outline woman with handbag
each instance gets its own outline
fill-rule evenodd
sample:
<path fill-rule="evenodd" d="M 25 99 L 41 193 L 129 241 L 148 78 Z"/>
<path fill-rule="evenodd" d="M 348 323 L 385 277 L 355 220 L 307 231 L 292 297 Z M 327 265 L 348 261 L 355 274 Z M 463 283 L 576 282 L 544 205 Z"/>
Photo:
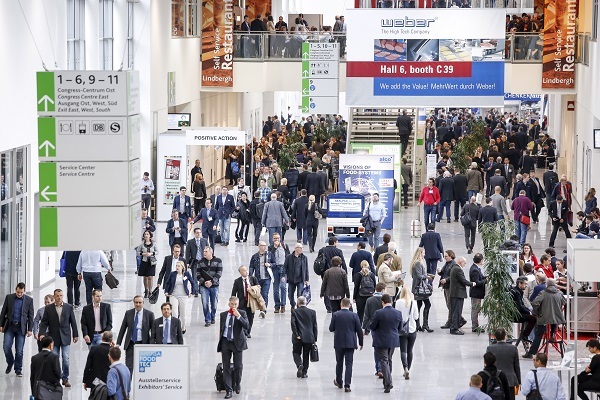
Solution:
<path fill-rule="evenodd" d="M 196 290 L 196 281 L 192 277 L 190 273 L 186 268 L 184 261 L 178 261 L 176 264 L 176 270 L 171 272 L 166 280 L 164 288 L 165 296 L 170 296 L 170 300 L 172 307 L 172 315 L 176 315 L 181 320 L 182 332 L 186 333 L 186 308 L 187 300 Z"/>
<path fill-rule="evenodd" d="M 369 263 L 367 260 L 363 260 L 360 265 L 361 267 L 361 271 L 355 274 L 353 278 L 354 284 L 353 299 L 356 304 L 357 309 L 357 313 L 362 324 L 366 302 L 375 292 L 376 278 L 375 274 L 371 271 Z"/>
<path fill-rule="evenodd" d="M 408 286 L 404 286 L 401 291 L 400 297 L 396 304 L 396 308 L 402 313 L 403 321 L 402 320 L 403 328 L 400 333 L 400 341 L 401 359 L 404 370 L 404 377 L 407 381 L 409 378 L 409 371 L 412 364 L 413 356 L 413 349 L 417 334 L 417 321 L 419 317 L 419 313 L 417 304 L 411 291 Z"/>
<path fill-rule="evenodd" d="M 156 272 L 156 267 L 157 261 L 156 256 L 158 253 L 155 242 L 152 240 L 153 234 L 149 231 L 145 231 L 143 235 L 143 241 L 141 245 L 137 247 L 137 255 L 141 257 L 140 264 L 138 272 L 138 276 L 143 277 L 144 289 L 144 298 L 148 297 L 153 288 L 153 278 Z"/>
<path fill-rule="evenodd" d="M 412 292 L 417 303 L 418 315 L 416 322 L 418 332 L 419 331 L 426 331 L 432 334 L 433 330 L 428 326 L 428 321 L 431 304 L 429 297 L 431 296 L 433 289 L 429 282 L 429 278 L 426 271 L 424 255 L 424 248 L 418 247 L 415 251 L 411 264 L 410 269 L 412 280 Z M 423 325 L 420 324 L 420 310 L 424 302 L 425 306 L 423 313 Z"/>
<path fill-rule="evenodd" d="M 310 195 L 309 200 L 307 204 L 306 222 L 306 226 L 308 231 L 309 247 L 311 253 L 314 252 L 318 229 L 319 221 L 321 219 L 323 212 L 319 205 L 316 203 L 314 195 Z"/>
<path fill-rule="evenodd" d="M 238 222 L 235 234 L 236 236 L 236 242 L 247 241 L 248 232 L 251 219 L 250 214 L 250 201 L 248 201 L 247 194 L 243 192 L 240 199 L 237 203 L 235 212 L 236 211 L 238 215 Z"/>

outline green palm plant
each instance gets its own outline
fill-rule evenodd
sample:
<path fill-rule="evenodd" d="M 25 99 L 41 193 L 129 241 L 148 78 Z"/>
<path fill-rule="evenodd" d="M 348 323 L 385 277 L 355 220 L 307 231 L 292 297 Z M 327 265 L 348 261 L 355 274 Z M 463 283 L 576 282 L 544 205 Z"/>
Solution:
<path fill-rule="evenodd" d="M 493 223 L 482 223 L 479 228 L 484 246 L 484 257 L 486 273 L 486 295 L 482 304 L 482 313 L 487 317 L 486 332 L 491 335 L 497 328 L 503 328 L 508 332 L 512 332 L 513 322 L 518 320 L 519 314 L 508 289 L 514 284 L 511 275 L 511 266 L 512 262 L 508 256 L 501 250 L 502 244 L 506 242 L 515 231 L 514 220 L 504 219 Z"/>

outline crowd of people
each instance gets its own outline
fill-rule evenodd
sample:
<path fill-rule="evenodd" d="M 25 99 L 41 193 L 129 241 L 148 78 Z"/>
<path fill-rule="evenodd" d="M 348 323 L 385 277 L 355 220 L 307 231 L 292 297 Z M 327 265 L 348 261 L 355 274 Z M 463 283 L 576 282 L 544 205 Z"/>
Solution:
<path fill-rule="evenodd" d="M 290 27 L 281 15 L 276 23 L 270 12 L 266 12 L 264 17 L 259 14 L 251 22 L 248 15 L 244 15 L 243 22 L 237 27 L 237 31 L 244 34 L 240 35 L 236 45 L 235 56 L 246 58 L 260 58 L 263 53 L 263 46 L 267 46 L 269 57 L 286 58 L 301 58 L 301 51 L 302 43 L 307 41 L 316 42 L 338 42 L 340 47 L 340 58 L 345 55 L 347 25 L 343 16 L 336 16 L 333 26 L 329 25 L 319 26 L 309 25 L 303 14 L 299 14 L 294 20 L 294 24 Z M 268 33 L 263 43 L 262 39 L 264 33 Z"/>
<path fill-rule="evenodd" d="M 520 60 L 530 59 L 537 60 L 541 60 L 543 47 L 544 13 L 531 13 L 531 15 L 523 12 L 520 16 L 516 14 L 506 16 L 506 33 L 515 34 L 514 47 L 514 55 L 515 59 Z"/>
<path fill-rule="evenodd" d="M 192 171 L 192 201 L 184 185 L 173 202 L 172 218 L 166 223 L 169 247 L 154 287 L 159 252 L 155 241 L 156 223 L 142 210 L 143 239 L 135 251 L 144 287 L 122 319 L 116 342 L 112 335 L 113 324 L 110 304 L 102 301 L 103 272 L 111 274 L 112 267 L 104 251 L 65 251 L 62 273 L 67 281 L 67 303 L 60 288 L 45 297 L 45 307 L 35 311 L 22 283 L 5 300 L 0 316 L 8 374 L 14 368 L 17 376 L 23 376 L 23 345 L 26 337 L 33 335 L 41 352 L 32 359 L 31 384 L 34 395 L 45 389 L 40 380 L 56 388 L 69 387 L 69 347 L 81 337 L 90 348 L 84 373 L 83 387 L 98 391 L 103 381 L 110 395 L 122 400 L 129 393 L 134 350 L 135 344 L 183 344 L 188 325 L 185 314 L 190 297 L 201 297 L 204 326 L 210 330 L 219 317 L 218 349 L 224 366 L 222 380 L 227 399 L 240 392 L 244 353 L 252 336 L 254 317 L 267 318 L 268 313 L 291 314 L 293 357 L 297 378 L 306 380 L 319 332 L 315 311 L 307 307 L 313 292 L 323 299 L 327 312 L 332 314 L 330 325 L 336 357 L 335 386 L 351 392 L 353 352 L 362 349 L 365 335 L 372 335 L 375 375 L 381 378 L 384 394 L 393 390 L 392 357 L 399 347 L 404 380 L 410 379 L 414 348 L 418 335 L 434 333 L 429 318 L 435 281 L 443 293 L 448 317 L 441 327 L 453 335 L 464 336 L 463 301 L 471 298 L 471 332 L 482 332 L 481 309 L 488 287 L 483 253 L 475 252 L 470 261 L 445 246 L 436 228 L 445 210 L 447 223 L 460 220 L 465 230 L 466 253 L 474 253 L 478 225 L 509 218 L 511 208 L 518 232 L 504 245 L 519 252 L 519 277 L 510 292 L 523 328 L 516 339 L 527 348 L 523 358 L 534 360 L 535 371 L 521 378 L 517 346 L 507 343 L 504 329 L 493 332 L 497 343 L 486 349 L 483 371 L 471 377 L 468 390 L 456 399 L 514 399 L 519 390 L 526 395 L 537 389 L 545 399 L 563 399 L 564 395 L 560 380 L 546 369 L 547 357 L 540 349 L 542 338 L 549 329 L 551 342 L 565 324 L 564 296 L 572 287 L 565 260 L 557 257 L 554 243 L 560 229 L 569 238 L 573 188 L 566 178 L 555 173 L 547 151 L 543 164 L 531 156 L 534 148 L 550 148 L 553 144 L 536 121 L 532 124 L 491 111 L 484 117 L 490 141 L 490 148 L 474 153 L 470 170 L 463 174 L 451 163 L 452 146 L 469 134 L 474 118 L 468 110 L 430 113 L 426 121 L 428 146 L 439 158 L 437 178 L 431 178 L 418 199 L 424 204 L 426 230 L 406 270 L 391 235 L 374 228 L 370 235 L 368 250 L 366 241 L 359 242 L 348 263 L 334 235 L 321 247 L 316 239 L 323 194 L 335 186 L 338 159 L 346 137 L 315 138 L 315 123 L 345 125 L 341 117 L 309 117 L 301 123 L 282 123 L 277 116 L 266 121 L 263 137 L 244 148 L 229 147 L 224 152 L 232 194 L 226 185 L 217 186 L 210 197 L 198 162 Z M 237 218 L 236 242 L 247 242 L 250 223 L 254 228 L 255 253 L 238 270 L 239 276 L 232 284 L 227 310 L 217 313 L 224 261 L 215 255 L 217 243 L 229 245 L 231 218 Z M 537 222 L 545 199 L 553 228 L 546 252 L 538 258 L 526 238 L 532 224 Z M 600 224 L 594 189 L 590 189 L 575 232 L 582 238 L 596 237 Z M 305 145 L 295 156 L 302 172 L 294 165 L 282 172 L 276 163 L 288 132 L 299 132 Z M 596 377 L 600 370 L 599 343 L 591 339 L 587 345 L 594 357 L 580 378 L 579 397 L 585 399 L 584 390 L 600 386 Z M 379 224 L 386 216 L 375 193 L 363 212 Z M 157 318 L 145 305 L 146 298 L 154 304 L 162 287 L 166 299 Z M 86 303 L 77 322 L 74 311 L 81 306 L 79 282 L 86 282 Z M 317 254 L 311 273 L 305 247 Z M 549 165 L 541 180 L 535 176 L 535 167 Z M 315 275 L 322 280 L 319 290 L 310 291 Z M 142 180 L 142 197 L 151 185 L 146 175 Z M 296 238 L 285 241 L 286 230 L 296 229 Z M 120 361 L 125 350 L 125 366 Z"/>

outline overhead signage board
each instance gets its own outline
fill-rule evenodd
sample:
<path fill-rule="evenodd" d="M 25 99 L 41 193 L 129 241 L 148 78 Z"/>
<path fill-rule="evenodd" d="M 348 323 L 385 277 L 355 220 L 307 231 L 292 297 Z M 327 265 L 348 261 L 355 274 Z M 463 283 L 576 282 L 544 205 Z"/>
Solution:
<path fill-rule="evenodd" d="M 134 355 L 132 385 L 133 391 L 132 398 L 148 400 L 163 400 L 167 398 L 173 400 L 182 400 L 190 398 L 190 350 L 188 345 L 147 345 L 141 344 L 134 347 Z M 172 368 L 175 364 L 179 368 Z"/>
<path fill-rule="evenodd" d="M 65 162 L 39 162 L 40 204 L 44 206 L 79 206 L 83 204 L 87 206 L 117 206 L 130 205 L 139 201 L 139 185 L 133 184 L 138 182 L 141 176 L 139 159 L 128 162 L 83 162 L 79 161 Z"/>
<path fill-rule="evenodd" d="M 542 82 L 542 89 L 575 89 L 576 50 L 578 39 L 578 0 L 544 0 L 544 7 L 543 63 Z"/>
<path fill-rule="evenodd" d="M 140 157 L 140 124 L 139 115 L 128 117 L 38 117 L 38 155 L 41 161 L 75 161 L 85 159 L 97 161 L 127 161 Z"/>
<path fill-rule="evenodd" d="M 327 114 L 339 113 L 339 52 L 338 43 L 314 43 L 304 42 L 302 45 L 302 67 L 301 71 L 302 91 L 302 102 L 301 109 L 304 114 L 312 113 Z"/>
<path fill-rule="evenodd" d="M 239 131 L 238 128 L 208 128 L 206 129 L 194 129 L 186 131 L 186 144 L 188 145 L 235 146 L 244 146 L 246 143 L 246 131 Z"/>
<path fill-rule="evenodd" d="M 347 105 L 357 107 L 383 106 L 387 107 L 462 106 L 502 106 L 504 99 L 504 71 L 505 11 L 500 9 L 355 9 L 347 10 L 348 29 L 347 80 Z"/>
<path fill-rule="evenodd" d="M 123 116 L 139 114 L 139 74 L 135 71 L 46 71 L 37 73 L 37 105 L 38 115 L 43 116 L 69 115 L 78 116 L 88 115 L 101 116 Z"/>
<path fill-rule="evenodd" d="M 139 244 L 142 236 L 141 225 L 140 202 L 127 207 L 40 207 L 39 214 L 40 247 L 46 250 L 95 250 L 99 248 L 112 249 L 132 249 Z M 81 229 L 76 223 L 90 223 L 89 228 Z"/>

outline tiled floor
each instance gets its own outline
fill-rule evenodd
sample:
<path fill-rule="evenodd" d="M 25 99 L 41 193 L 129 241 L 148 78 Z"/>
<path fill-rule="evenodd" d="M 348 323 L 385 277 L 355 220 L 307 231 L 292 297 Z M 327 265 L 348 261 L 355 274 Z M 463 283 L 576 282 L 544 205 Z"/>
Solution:
<path fill-rule="evenodd" d="M 317 310 L 321 361 L 310 366 L 308 379 L 297 379 L 291 352 L 290 312 L 280 315 L 269 313 L 265 320 L 256 318 L 248 349 L 244 354 L 244 368 L 241 394 L 234 397 L 248 399 L 308 399 L 349 397 L 364 399 L 396 398 L 411 399 L 453 399 L 458 392 L 467 388 L 470 375 L 482 369 L 487 337 L 471 333 L 470 322 L 465 327 L 465 337 L 450 336 L 448 331 L 439 329 L 445 318 L 447 311 L 441 292 L 436 290 L 432 298 L 431 326 L 436 329 L 434 333 L 419 333 L 414 350 L 415 354 L 410 381 L 402 379 L 399 350 L 394 355 L 394 388 L 390 396 L 383 396 L 382 381 L 375 378 L 371 337 L 366 337 L 364 349 L 355 354 L 352 393 L 345 393 L 333 386 L 335 367 L 332 334 L 327 331 L 330 318 L 318 297 L 320 283 L 310 267 L 313 299 L 310 307 Z M 188 307 L 188 330 L 184 338 L 193 351 L 191 359 L 191 399 L 216 399 L 225 396 L 216 392 L 213 379 L 215 367 L 221 356 L 216 352 L 217 326 L 204 328 L 200 298 L 192 298 Z M 114 320 L 113 334 L 117 335 L 125 310 L 131 307 L 131 298 L 142 291 L 141 279 L 134 275 L 135 259 L 132 252 L 118 252 L 115 264 L 116 275 L 121 282 L 119 288 L 112 291 L 105 287 L 104 299 L 112 304 Z M 256 248 L 249 243 L 233 243 L 228 247 L 218 247 L 215 255 L 223 259 L 224 270 L 219 297 L 219 312 L 225 309 L 233 281 L 238 276 L 237 269 L 240 264 L 247 264 Z M 25 378 L 18 378 L 13 374 L 0 376 L 0 399 L 27 400 L 29 392 L 29 361 L 37 346 L 30 338 L 26 343 L 25 356 Z M 412 207 L 395 215 L 394 239 L 399 245 L 399 251 L 406 269 L 419 240 L 410 238 L 410 221 L 415 218 L 416 208 Z M 71 380 L 73 387 L 65 390 L 65 399 L 85 399 L 89 395 L 82 390 L 81 380 L 88 349 L 80 342 L 71 346 Z M 437 225 L 445 248 L 455 250 L 457 254 L 466 256 L 462 226 L 456 222 L 449 224 L 443 222 Z M 550 234 L 544 211 L 539 225 L 534 225 L 528 237 L 536 253 L 542 253 Z M 43 295 L 50 292 L 56 287 L 65 288 L 65 279 L 57 279 L 55 283 L 33 294 L 37 309 L 41 304 Z M 162 256 L 169 253 L 163 224 L 157 224 L 157 235 Z M 347 261 L 355 248 L 355 243 L 340 243 Z M 556 243 L 559 252 L 565 248 L 565 238 L 561 233 Z M 524 359 L 521 363 L 523 374 L 533 366 L 530 361 Z M 322 220 L 319 239 L 324 240 L 326 222 Z M 293 243 L 296 237 L 287 233 L 287 243 Z M 467 300 L 463 314 L 470 321 Z M 158 305 L 149 306 L 156 315 L 160 314 Z M 307 253 L 311 267 L 316 254 Z M 272 311 L 272 292 L 269 299 Z M 85 290 L 82 284 L 82 299 Z M 476 249 L 481 245 L 478 239 Z"/>

